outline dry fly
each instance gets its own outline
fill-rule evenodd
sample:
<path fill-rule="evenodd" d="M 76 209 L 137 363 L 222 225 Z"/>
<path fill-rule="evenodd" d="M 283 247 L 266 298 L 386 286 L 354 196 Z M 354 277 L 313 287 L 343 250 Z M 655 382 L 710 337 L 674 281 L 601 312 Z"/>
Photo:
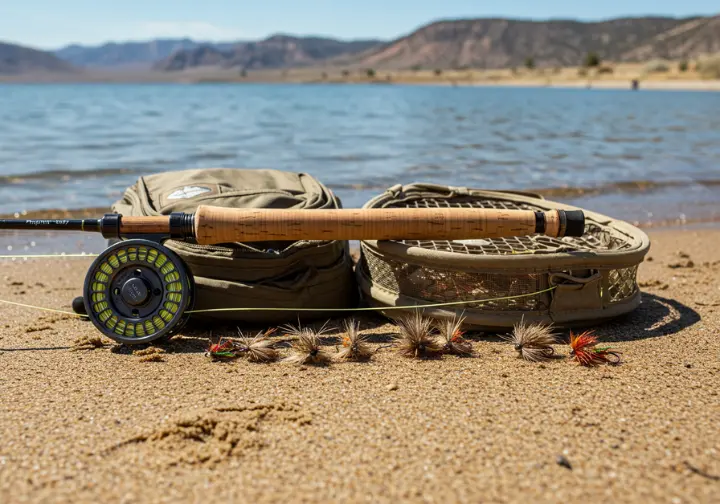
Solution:
<path fill-rule="evenodd" d="M 278 351 L 273 348 L 273 342 L 267 338 L 275 329 L 264 332 L 259 332 L 253 337 L 245 337 L 243 333 L 238 329 L 239 336 L 238 341 L 235 345 L 238 351 L 245 355 L 250 362 L 271 362 L 277 360 L 279 356 Z"/>
<path fill-rule="evenodd" d="M 461 356 L 470 356 L 473 352 L 472 343 L 464 338 L 461 329 L 465 317 L 454 317 L 451 319 L 447 319 L 436 326 L 440 334 L 438 341 L 444 353 Z"/>
<path fill-rule="evenodd" d="M 426 358 L 437 357 L 442 353 L 443 347 L 432 334 L 432 322 L 429 318 L 425 318 L 419 311 L 415 311 L 413 315 L 407 315 L 401 318 L 397 322 L 397 326 L 399 330 L 399 334 L 396 338 L 399 353 L 405 357 L 418 358 Z"/>
<path fill-rule="evenodd" d="M 501 337 L 513 344 L 520 357 L 531 362 L 537 362 L 549 360 L 555 353 L 554 349 L 551 345 L 557 342 L 553 333 L 552 326 L 539 323 L 526 324 L 522 320 L 519 324 L 515 324 L 512 333 L 508 336 Z"/>
<path fill-rule="evenodd" d="M 351 319 L 350 321 L 345 321 L 345 330 L 346 334 L 342 340 L 342 347 L 335 357 L 338 360 L 353 360 L 360 361 L 369 360 L 372 354 L 372 350 L 367 341 L 367 336 L 360 333 L 360 322 Z"/>
<path fill-rule="evenodd" d="M 283 360 L 285 362 L 306 365 L 327 365 L 330 361 L 330 356 L 322 349 L 320 336 L 328 330 L 324 324 L 318 332 L 308 327 L 303 328 L 299 326 L 285 325 L 285 332 L 289 335 L 293 336 L 297 339 L 291 343 L 291 354 Z"/>

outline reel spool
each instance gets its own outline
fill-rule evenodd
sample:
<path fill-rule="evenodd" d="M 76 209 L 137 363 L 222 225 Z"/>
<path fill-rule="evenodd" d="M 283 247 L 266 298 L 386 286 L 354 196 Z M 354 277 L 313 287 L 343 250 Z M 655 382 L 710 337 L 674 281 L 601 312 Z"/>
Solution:
<path fill-rule="evenodd" d="M 194 284 L 185 264 L 173 251 L 156 242 L 140 239 L 131 239 L 114 243 L 95 259 L 88 272 L 84 283 L 83 298 L 85 312 L 96 328 L 108 337 L 120 343 L 135 344 L 150 342 L 173 334 L 182 328 L 190 316 L 185 313 L 192 308 L 194 297 Z"/>

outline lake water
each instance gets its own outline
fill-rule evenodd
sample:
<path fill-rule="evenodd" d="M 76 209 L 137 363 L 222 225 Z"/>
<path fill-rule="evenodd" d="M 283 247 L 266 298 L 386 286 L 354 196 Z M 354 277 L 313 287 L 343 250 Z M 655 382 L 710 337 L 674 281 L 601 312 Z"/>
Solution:
<path fill-rule="evenodd" d="M 0 85 L 0 215 L 47 209 L 106 208 L 141 175 L 162 171 L 221 166 L 281 169 L 311 173 L 336 191 L 346 207 L 358 207 L 387 187 L 397 183 L 432 182 L 478 188 L 515 189 L 583 188 L 586 194 L 580 197 L 572 191 L 551 193 L 550 199 L 565 201 L 635 222 L 720 217 L 720 93 L 656 91 L 361 85 L 210 84 L 206 85 L 86 85 Z"/>

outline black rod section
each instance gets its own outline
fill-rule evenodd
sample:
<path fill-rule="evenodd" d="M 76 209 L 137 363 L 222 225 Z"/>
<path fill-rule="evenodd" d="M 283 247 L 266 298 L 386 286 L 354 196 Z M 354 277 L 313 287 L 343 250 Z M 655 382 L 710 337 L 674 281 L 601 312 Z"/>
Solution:
<path fill-rule="evenodd" d="M 558 210 L 558 214 L 560 222 L 559 237 L 583 237 L 585 229 L 585 218 L 583 210 Z M 546 220 L 545 213 L 541 211 L 535 211 L 535 232 L 541 234 L 545 233 L 546 229 Z"/>
<path fill-rule="evenodd" d="M 43 230 L 101 232 L 101 219 L 0 219 L 0 230 Z"/>
<path fill-rule="evenodd" d="M 585 232 L 585 216 L 583 210 L 565 210 L 567 211 L 562 211 L 565 223 L 564 236 L 573 237 L 582 237 Z"/>
<path fill-rule="evenodd" d="M 535 211 L 535 233 L 543 234 L 545 232 L 546 226 L 545 214 L 541 211 Z"/>

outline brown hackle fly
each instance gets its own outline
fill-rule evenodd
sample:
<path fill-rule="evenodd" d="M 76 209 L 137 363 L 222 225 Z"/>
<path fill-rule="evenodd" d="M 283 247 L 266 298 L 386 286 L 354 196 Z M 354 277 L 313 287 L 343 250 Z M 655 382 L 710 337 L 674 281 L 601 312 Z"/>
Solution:
<path fill-rule="evenodd" d="M 246 337 L 238 328 L 239 338 L 235 345 L 237 349 L 241 354 L 245 355 L 250 362 L 261 363 L 276 361 L 279 357 L 278 351 L 273 346 L 273 342 L 267 338 L 274 330 L 259 332 L 253 337 Z"/>
<path fill-rule="evenodd" d="M 512 333 L 502 338 L 514 345 L 515 350 L 518 352 L 518 356 L 529 362 L 537 362 L 546 361 L 550 359 L 554 356 L 555 352 L 552 344 L 557 343 L 552 326 L 540 323 L 526 323 L 522 319 L 521 322 L 514 325 Z"/>
<path fill-rule="evenodd" d="M 473 353 L 472 343 L 463 337 L 462 325 L 464 321 L 464 317 L 454 317 L 451 319 L 447 319 L 437 324 L 436 327 L 439 333 L 438 342 L 441 346 L 444 353 L 461 356 L 471 356 Z"/>
<path fill-rule="evenodd" d="M 342 339 L 342 346 L 336 355 L 334 356 L 336 360 L 347 361 L 365 361 L 370 359 L 373 353 L 371 348 L 367 341 L 367 337 L 360 332 L 360 323 L 353 319 L 345 321 L 345 334 Z"/>
<path fill-rule="evenodd" d="M 301 327 L 298 323 L 298 326 L 289 325 L 285 326 L 285 333 L 296 338 L 291 344 L 290 355 L 283 359 L 283 362 L 305 365 L 328 365 L 331 359 L 330 357 L 321 346 L 321 335 L 329 330 L 325 324 L 317 331 L 308 327 Z"/>
<path fill-rule="evenodd" d="M 397 326 L 399 333 L 396 338 L 397 349 L 400 355 L 411 358 L 431 358 L 440 356 L 443 350 L 442 346 L 432 332 L 432 323 L 431 319 L 424 317 L 419 310 L 410 315 L 406 315 L 400 318 L 397 322 Z"/>

